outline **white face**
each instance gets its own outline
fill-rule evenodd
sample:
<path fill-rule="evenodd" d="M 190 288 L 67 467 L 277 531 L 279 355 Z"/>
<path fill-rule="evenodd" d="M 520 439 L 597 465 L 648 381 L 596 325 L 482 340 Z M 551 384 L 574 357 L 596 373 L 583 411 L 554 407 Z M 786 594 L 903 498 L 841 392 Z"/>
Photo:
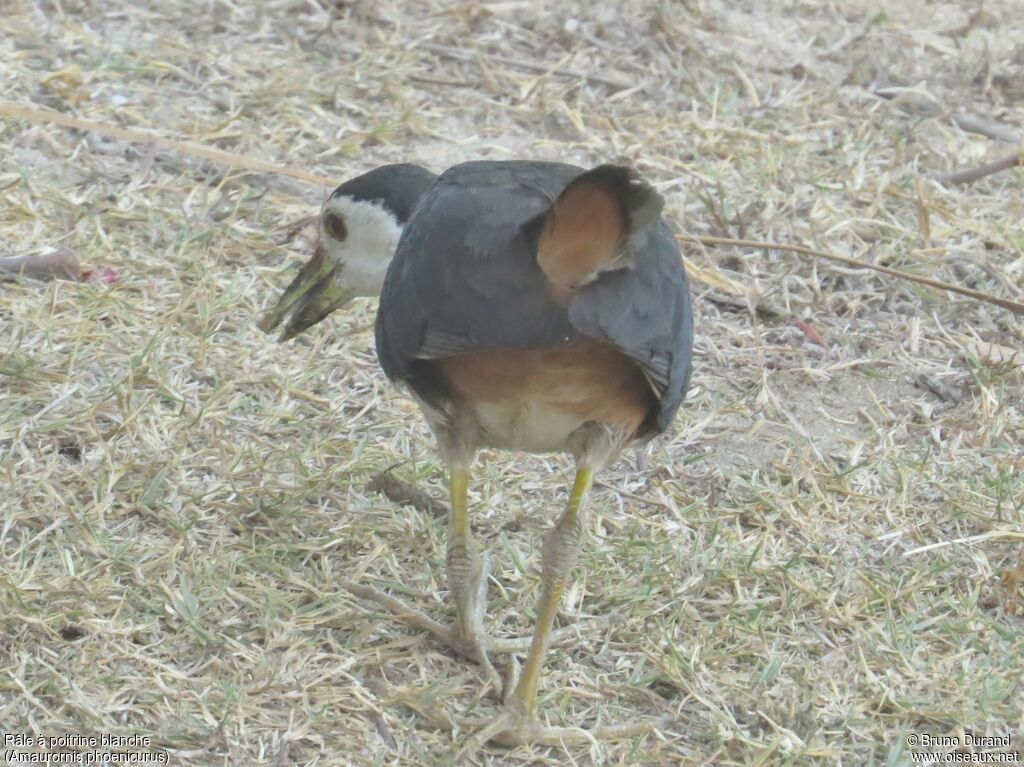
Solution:
<path fill-rule="evenodd" d="M 379 296 L 387 269 L 394 255 L 402 229 L 397 219 L 387 210 L 377 203 L 357 200 L 343 196 L 327 199 L 324 204 L 320 218 L 320 242 L 327 260 L 338 267 L 334 280 L 341 289 L 354 292 L 356 296 Z"/>

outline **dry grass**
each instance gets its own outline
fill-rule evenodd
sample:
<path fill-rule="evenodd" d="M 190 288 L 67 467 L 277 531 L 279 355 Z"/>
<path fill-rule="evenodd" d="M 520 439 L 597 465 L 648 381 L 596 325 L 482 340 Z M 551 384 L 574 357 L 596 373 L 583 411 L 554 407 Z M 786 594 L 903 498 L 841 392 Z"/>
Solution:
<path fill-rule="evenodd" d="M 436 765 L 450 758 L 454 734 L 440 723 L 488 710 L 477 673 L 431 642 L 333 588 L 339 576 L 363 578 L 444 618 L 443 521 L 365 492 L 365 480 L 389 465 L 441 498 L 443 478 L 419 413 L 376 369 L 366 301 L 288 346 L 258 332 L 254 322 L 310 248 L 291 225 L 316 210 L 323 191 L 290 178 L 231 171 L 205 161 L 24 121 L 0 122 L 0 256 L 72 247 L 84 265 L 117 268 L 117 285 L 25 280 L 0 284 L 0 721 L 5 732 L 146 734 L 178 764 Z M 1017 564 L 1024 499 L 1024 390 L 1020 362 L 1006 353 L 1024 343 L 1021 321 L 1004 311 L 858 270 L 756 251 L 689 248 L 699 318 L 695 389 L 673 433 L 622 460 L 595 494 L 592 539 L 561 622 L 578 626 L 579 640 L 551 654 L 542 691 L 544 716 L 568 724 L 669 716 L 674 723 L 635 743 L 482 752 L 486 764 L 908 764 L 907 733 L 1015 732 L 1022 728 L 1022 595 L 1000 589 L 1000 574 Z M 1008 144 L 963 131 L 949 118 L 959 110 L 1024 132 L 1024 29 L 1016 0 L 991 0 L 974 19 L 955 2 L 795 2 L 460 3 L 265 1 L 258 4 L 40 1 L 2 3 L 0 98 L 143 129 L 342 179 L 389 160 L 417 160 L 438 169 L 465 158 L 536 157 L 591 163 L 627 156 L 667 194 L 671 218 L 691 233 L 802 242 L 1019 299 L 1024 288 L 1024 203 L 1020 168 L 952 189 L 927 177 L 1005 156 Z M 541 534 L 566 494 L 566 461 L 494 454 L 479 465 L 473 487 L 474 524 L 498 560 L 490 616 L 497 634 L 521 634 L 530 628 Z M 629 89 L 524 68 L 513 60 L 559 66 L 630 83 Z M 891 101 L 871 95 L 876 85 L 912 88 Z M 752 292 L 758 313 L 726 291 L 731 284 Z"/>

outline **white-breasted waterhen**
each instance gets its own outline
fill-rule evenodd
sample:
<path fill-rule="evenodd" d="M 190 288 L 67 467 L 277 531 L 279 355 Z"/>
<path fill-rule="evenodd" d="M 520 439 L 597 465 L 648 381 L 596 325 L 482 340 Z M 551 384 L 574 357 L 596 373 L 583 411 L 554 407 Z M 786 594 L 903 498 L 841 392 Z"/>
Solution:
<path fill-rule="evenodd" d="M 477 449 L 488 447 L 534 452 L 569 451 L 578 468 L 567 506 L 545 539 L 542 555 L 543 588 L 526 662 L 514 685 L 507 686 L 503 711 L 472 738 L 464 752 L 489 739 L 504 743 L 560 740 L 574 731 L 541 727 L 535 718 L 538 683 L 557 608 L 578 557 L 584 532 L 584 501 L 595 473 L 609 464 L 624 446 L 666 430 L 684 397 L 691 371 L 693 325 L 688 287 L 678 248 L 661 212 L 663 200 L 629 168 L 606 164 L 589 170 L 558 163 L 478 161 L 458 165 L 438 176 L 413 164 L 384 166 L 339 186 L 322 207 L 318 250 L 260 325 L 269 332 L 291 311 L 282 339 L 293 337 L 354 297 L 380 295 L 376 326 L 377 355 L 388 378 L 407 386 L 429 423 L 450 473 L 450 512 L 446 573 L 458 616 L 454 626 L 431 629 L 460 653 L 478 659 L 496 685 L 501 684 L 487 654 L 522 646 L 489 638 L 483 629 L 488 564 L 471 535 L 467 505 L 468 472 Z M 381 591 L 357 590 L 408 616 L 411 612 Z"/>

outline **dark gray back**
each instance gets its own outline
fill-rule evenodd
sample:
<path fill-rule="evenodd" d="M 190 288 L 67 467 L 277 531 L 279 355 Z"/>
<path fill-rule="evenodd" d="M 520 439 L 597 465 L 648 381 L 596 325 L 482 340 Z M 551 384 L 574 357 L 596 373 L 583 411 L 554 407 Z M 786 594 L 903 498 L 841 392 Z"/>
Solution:
<path fill-rule="evenodd" d="M 550 300 L 547 279 L 536 263 L 536 226 L 527 226 L 547 210 L 568 182 L 584 171 L 579 167 L 555 163 L 482 161 L 460 164 L 443 173 L 423 195 L 405 227 L 383 286 L 376 327 L 377 353 L 386 375 L 409 384 L 420 395 L 442 408 L 445 392 L 423 361 L 483 350 L 548 347 L 563 344 L 581 334 L 612 344 L 642 366 L 661 403 L 650 429 L 660 431 L 667 427 L 683 399 L 690 375 L 693 327 L 687 280 L 674 237 L 663 219 L 633 234 L 631 246 L 638 255 L 633 268 L 607 273 L 575 293 L 567 308 Z"/>

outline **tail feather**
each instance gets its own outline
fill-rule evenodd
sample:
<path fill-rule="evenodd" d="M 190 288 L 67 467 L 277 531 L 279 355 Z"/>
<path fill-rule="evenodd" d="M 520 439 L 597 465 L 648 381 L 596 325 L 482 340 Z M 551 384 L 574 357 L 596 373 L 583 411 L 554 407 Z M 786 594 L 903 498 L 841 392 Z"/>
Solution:
<path fill-rule="evenodd" d="M 548 279 L 555 298 L 564 299 L 581 286 L 590 282 L 602 272 L 628 267 L 633 256 L 628 247 L 629 237 L 636 231 L 655 221 L 661 212 L 664 202 L 660 195 L 630 168 L 613 165 L 601 165 L 581 175 L 568 184 L 543 217 L 537 247 L 537 260 Z"/>

